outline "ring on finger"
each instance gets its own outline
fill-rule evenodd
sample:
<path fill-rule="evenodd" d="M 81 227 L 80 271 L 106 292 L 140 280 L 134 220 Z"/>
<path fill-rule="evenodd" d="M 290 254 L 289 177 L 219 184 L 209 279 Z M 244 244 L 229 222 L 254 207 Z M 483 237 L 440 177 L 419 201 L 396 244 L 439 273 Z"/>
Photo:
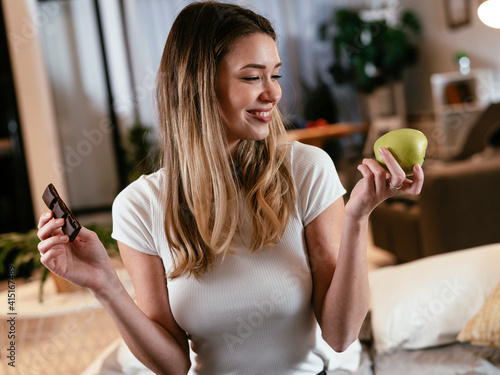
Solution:
<path fill-rule="evenodd" d="M 388 180 L 387 180 L 389 187 L 395 190 L 400 190 L 403 186 L 404 182 L 399 186 L 395 186 L 391 183 L 390 179 Z"/>

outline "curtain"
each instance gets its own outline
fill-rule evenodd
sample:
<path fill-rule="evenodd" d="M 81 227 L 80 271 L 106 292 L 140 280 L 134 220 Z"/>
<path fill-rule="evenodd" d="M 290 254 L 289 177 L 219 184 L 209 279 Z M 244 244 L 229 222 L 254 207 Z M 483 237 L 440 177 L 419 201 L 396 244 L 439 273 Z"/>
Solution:
<path fill-rule="evenodd" d="M 72 208 L 110 206 L 120 188 L 117 167 L 117 156 L 114 152 L 112 135 L 106 125 L 109 120 L 108 96 L 104 78 L 108 72 L 118 125 L 123 140 L 127 138 L 127 131 L 138 121 L 156 132 L 156 113 L 154 103 L 154 82 L 167 36 L 176 15 L 193 0 L 121 0 L 99 0 L 108 70 L 104 67 L 93 0 L 44 0 L 39 3 L 40 14 L 46 16 L 41 27 L 45 60 L 52 84 L 64 164 L 58 167 L 67 180 Z M 332 48 L 330 42 L 322 42 L 319 37 L 319 25 L 332 15 L 336 7 L 354 6 L 365 1 L 331 0 L 234 0 L 228 1 L 247 7 L 266 17 L 273 23 L 278 35 L 278 50 L 283 63 L 281 84 L 283 92 L 280 108 L 285 117 L 295 122 L 302 119 L 305 103 L 303 84 L 312 87 L 318 84 L 318 77 L 328 85 L 334 98 L 339 121 L 357 121 L 355 94 L 351 88 L 336 86 L 327 70 L 332 61 Z"/>
<path fill-rule="evenodd" d="M 352 107 L 353 94 L 349 88 L 336 87 L 327 70 L 332 61 L 331 43 L 319 40 L 319 25 L 332 15 L 335 7 L 352 5 L 352 1 L 339 1 L 325 0 L 234 0 L 229 1 L 249 8 L 266 17 L 273 23 L 278 35 L 278 50 L 283 63 L 282 71 L 283 77 L 281 82 L 283 93 L 280 108 L 284 116 L 294 118 L 301 117 L 303 112 L 303 96 L 302 83 L 312 86 L 316 85 L 318 76 L 332 87 L 332 94 L 336 97 L 340 121 L 347 120 L 356 120 Z M 133 87 L 138 96 L 137 103 L 142 121 L 147 124 L 154 124 L 155 116 L 150 84 L 151 78 L 157 70 L 165 42 L 172 23 L 179 12 L 192 0 L 124 0 L 126 8 L 126 25 L 129 31 L 129 42 L 132 53 L 132 67 L 135 79 Z M 151 95 L 144 95 L 148 89 Z"/>
<path fill-rule="evenodd" d="M 119 188 L 116 161 L 110 129 L 108 125 L 109 113 L 105 82 L 105 75 L 102 63 L 96 20 L 91 1 L 85 0 L 47 2 L 40 3 L 40 15 L 45 15 L 44 22 L 40 28 L 46 65 L 49 73 L 55 105 L 55 112 L 58 124 L 62 158 L 62 164 L 54 164 L 55 171 L 63 174 L 67 184 L 70 206 L 75 210 L 110 206 Z"/>

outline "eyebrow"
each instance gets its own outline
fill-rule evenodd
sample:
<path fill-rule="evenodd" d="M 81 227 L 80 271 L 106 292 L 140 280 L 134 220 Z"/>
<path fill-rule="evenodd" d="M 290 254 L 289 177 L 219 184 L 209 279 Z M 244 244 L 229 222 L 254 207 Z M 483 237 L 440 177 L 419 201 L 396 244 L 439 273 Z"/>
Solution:
<path fill-rule="evenodd" d="M 264 69 L 266 69 L 266 66 L 264 65 L 252 63 L 246 65 L 239 70 L 241 70 L 249 68 Z M 282 66 L 282 62 L 280 62 L 276 64 L 274 68 L 277 68 Z"/>

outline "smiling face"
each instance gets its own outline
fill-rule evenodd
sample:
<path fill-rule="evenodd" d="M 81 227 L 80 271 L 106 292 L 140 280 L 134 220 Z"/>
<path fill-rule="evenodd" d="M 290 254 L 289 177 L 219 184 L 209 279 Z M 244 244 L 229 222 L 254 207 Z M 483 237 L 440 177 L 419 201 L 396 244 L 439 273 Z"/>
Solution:
<path fill-rule="evenodd" d="M 228 54 L 222 58 L 217 68 L 216 85 L 217 98 L 221 106 L 223 122 L 226 128 L 229 150 L 232 154 L 240 140 L 261 140 L 266 138 L 269 133 L 268 125 L 272 118 L 274 108 L 281 98 L 281 88 L 278 82 L 281 63 L 275 42 L 270 36 L 262 33 L 258 33 L 243 37 L 237 41 Z"/>

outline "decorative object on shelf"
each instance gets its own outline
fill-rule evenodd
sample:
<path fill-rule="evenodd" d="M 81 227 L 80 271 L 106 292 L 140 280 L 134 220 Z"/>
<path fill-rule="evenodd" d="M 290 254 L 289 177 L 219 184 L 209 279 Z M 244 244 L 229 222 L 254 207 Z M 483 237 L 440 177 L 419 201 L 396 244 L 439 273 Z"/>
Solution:
<path fill-rule="evenodd" d="M 464 75 L 466 75 L 470 73 L 471 67 L 471 62 L 466 52 L 462 51 L 457 51 L 454 56 L 454 61 L 458 64 L 460 72 Z"/>
<path fill-rule="evenodd" d="M 322 118 L 320 118 L 316 120 L 310 120 L 306 122 L 305 127 L 305 128 L 324 127 L 329 125 L 328 121 Z"/>
<path fill-rule="evenodd" d="M 444 0 L 445 13 L 446 19 L 447 24 L 449 28 L 454 29 L 464 26 L 470 23 L 470 0 Z"/>
<path fill-rule="evenodd" d="M 433 131 L 433 138 L 435 142 L 435 148 L 433 156 L 446 159 L 452 159 L 459 153 L 469 133 L 479 117 L 490 103 L 495 102 L 495 83 L 494 72 L 490 69 L 484 68 L 480 69 L 472 69 L 467 75 L 457 71 L 446 73 L 436 73 L 430 76 L 436 127 Z"/>
<path fill-rule="evenodd" d="M 477 12 L 479 19 L 486 25 L 493 28 L 500 29 L 500 0 L 486 0 L 479 5 Z"/>

